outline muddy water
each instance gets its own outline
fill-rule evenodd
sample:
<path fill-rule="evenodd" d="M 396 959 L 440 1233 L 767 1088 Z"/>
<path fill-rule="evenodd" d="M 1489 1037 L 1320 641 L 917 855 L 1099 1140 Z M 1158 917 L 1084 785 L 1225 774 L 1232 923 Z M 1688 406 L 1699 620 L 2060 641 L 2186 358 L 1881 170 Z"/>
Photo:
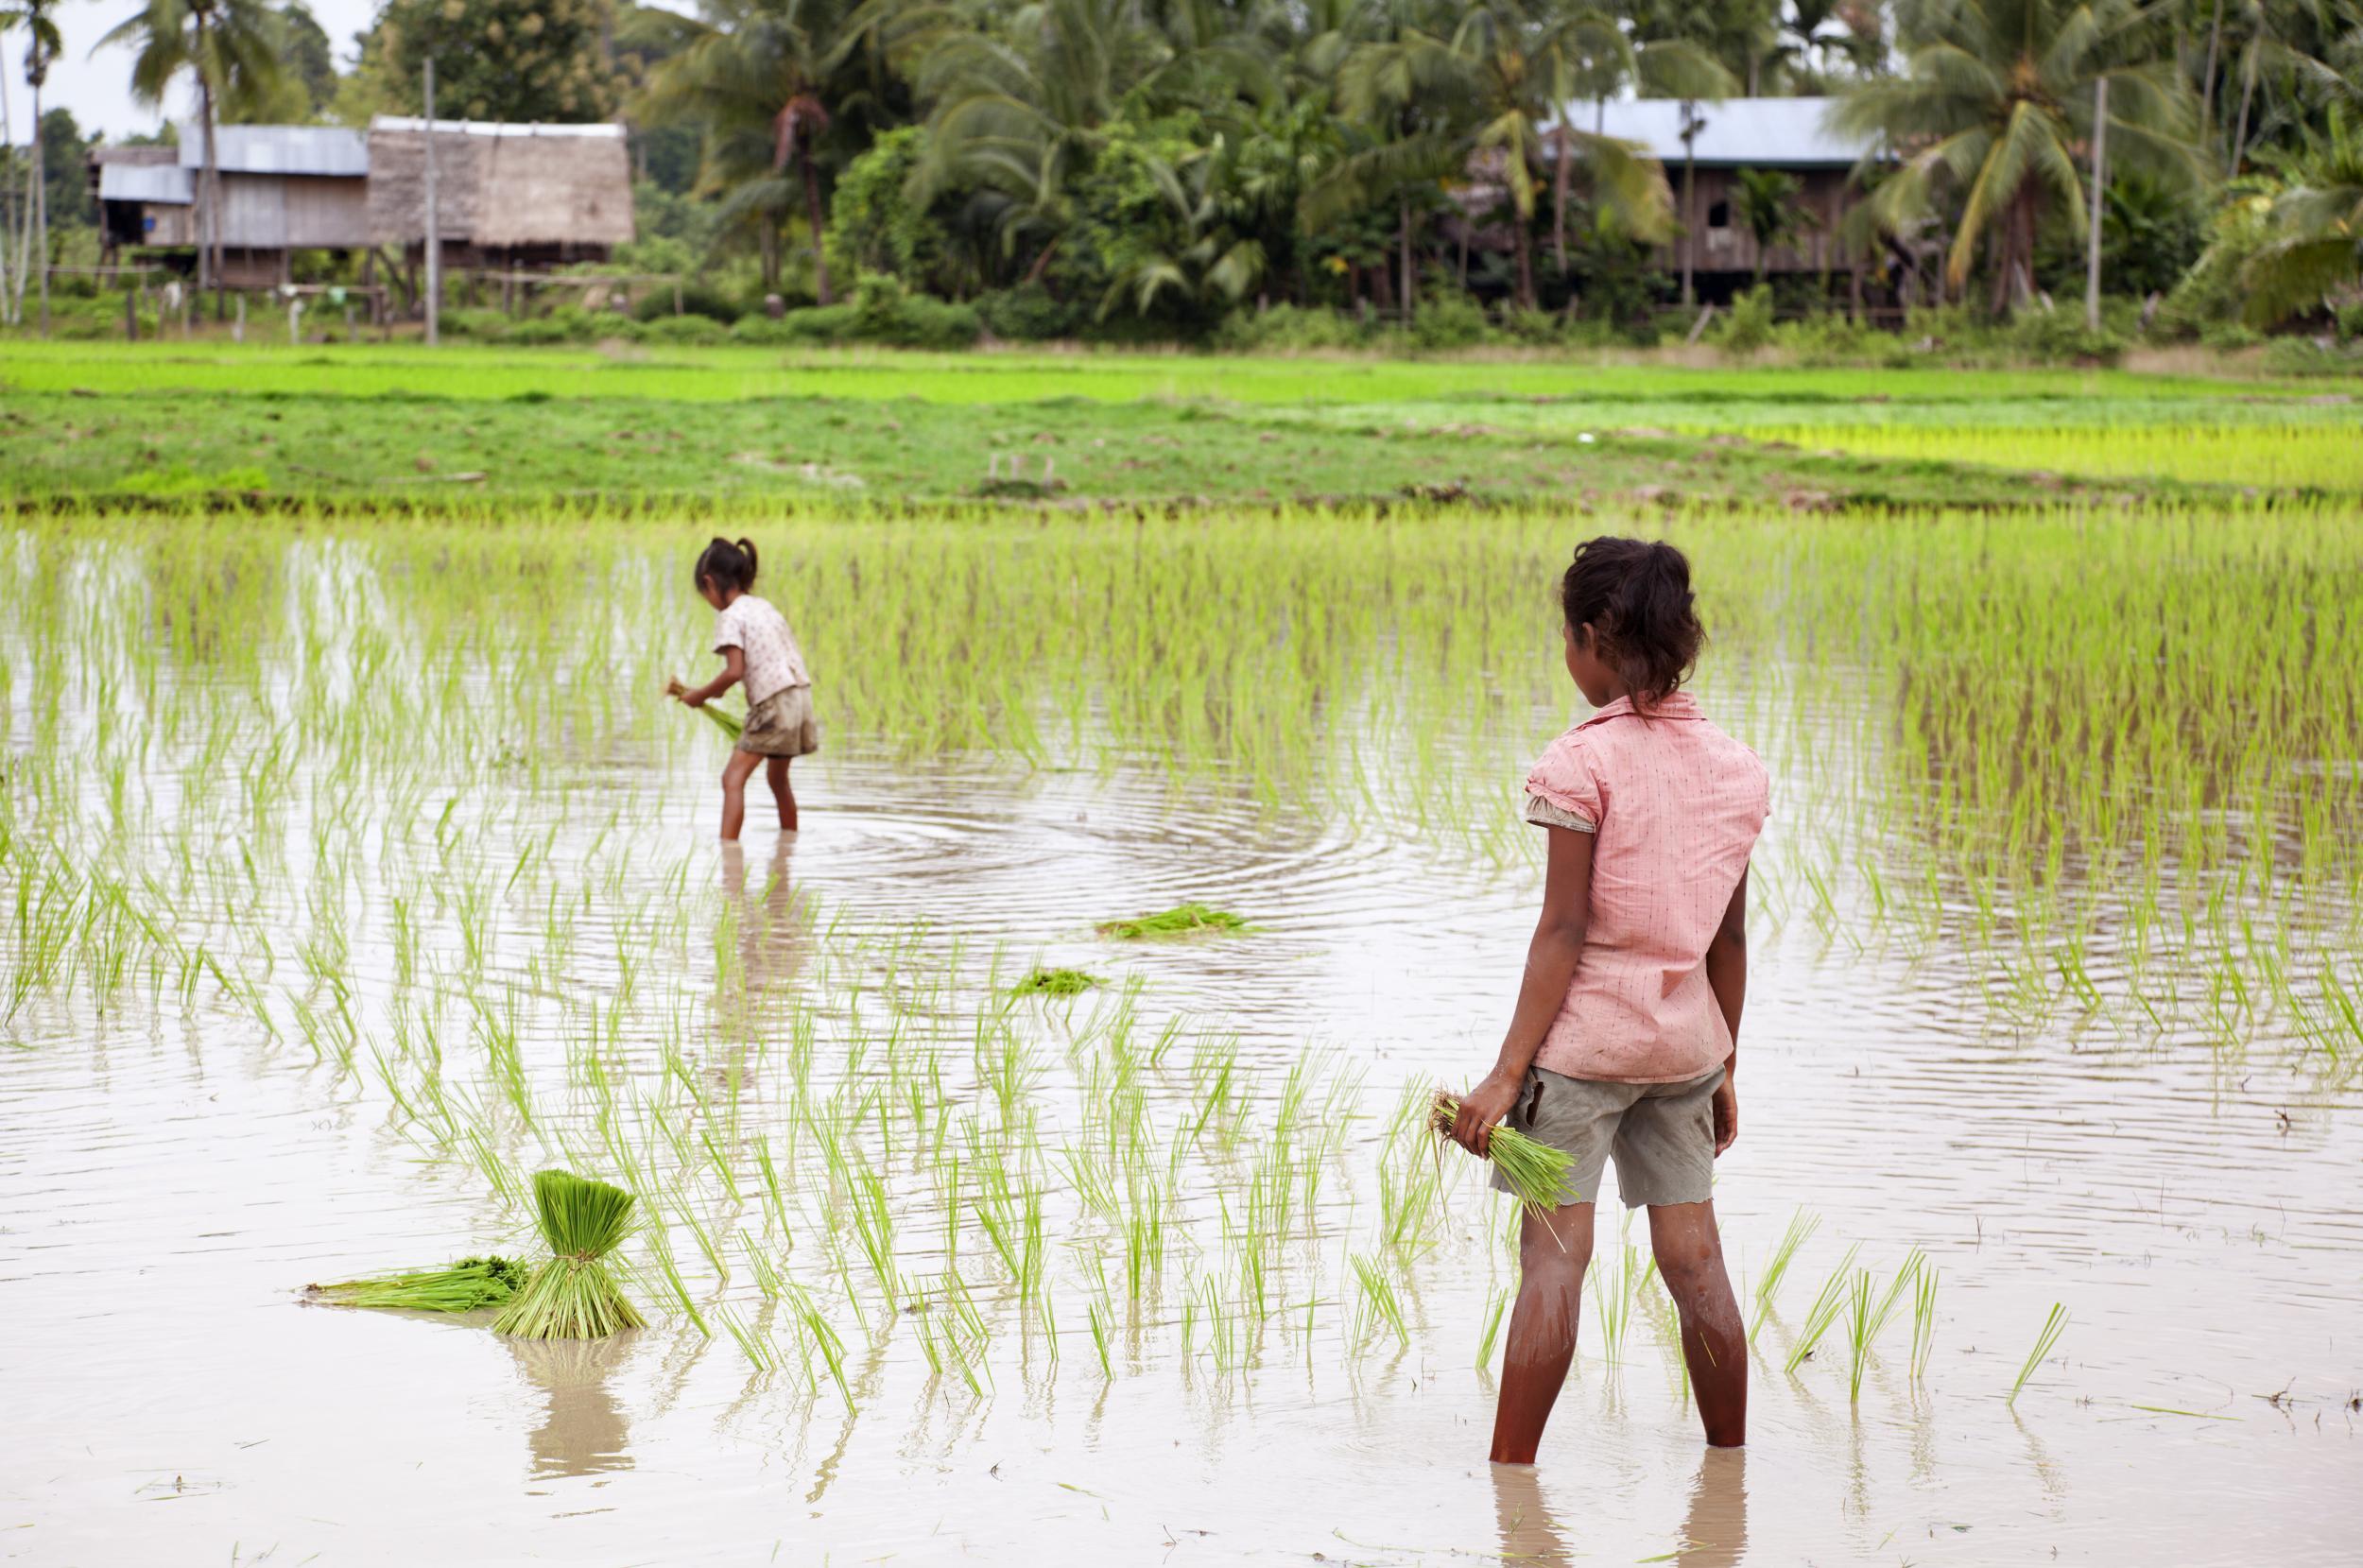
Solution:
<path fill-rule="evenodd" d="M 1106 1381 L 1070 1324 L 1061 1359 L 1007 1342 L 985 1398 L 934 1391 L 908 1338 L 847 1344 L 858 1415 L 666 1318 L 598 1347 L 513 1345 L 470 1324 L 305 1308 L 293 1289 L 311 1278 L 436 1257 L 514 1226 L 479 1181 L 388 1132 L 384 1095 L 279 1046 L 221 1008 L 31 1007 L 0 1067 L 0 1317 L 6 1319 L 5 1554 L 22 1561 L 1191 1561 L 2165 1562 L 2351 1562 L 2363 1524 L 2363 1337 L 2355 1334 L 2363 1095 L 2257 1049 L 2244 1062 L 1994 1034 L 1958 966 L 1862 956 L 1793 932 L 1759 950 L 1745 1034 L 1742 1139 L 1720 1169 L 1717 1202 L 1743 1278 L 1754 1274 L 1795 1209 L 1821 1215 L 1768 1328 L 1746 1457 L 1702 1453 L 1663 1344 L 1636 1329 L 1613 1365 L 1594 1324 L 1536 1473 L 1485 1465 L 1491 1385 L 1473 1365 L 1487 1300 L 1505 1275 L 1480 1238 L 1420 1278 L 1410 1347 L 1352 1351 L 1325 1306 L 1314 1349 L 1241 1376 L 1155 1353 Z M 936 939 L 1140 977 L 1144 996 L 1238 1030 L 1247 1056 L 1276 1061 L 1318 1044 L 1358 1065 L 1371 1091 L 1479 1070 L 1511 993 L 1535 887 L 1527 870 L 1457 872 L 1384 833 L 1265 816 L 1216 795 L 1172 807 L 1149 782 L 947 762 L 914 801 L 909 767 L 836 755 L 802 767 L 808 831 L 790 846 L 757 825 L 742 855 L 719 855 L 699 831 L 711 805 L 700 769 L 679 765 L 642 784 L 651 825 L 632 853 L 649 879 L 682 861 L 745 908 L 794 888 L 867 928 L 928 922 Z M 1791 1378 L 1779 1347 L 1847 1247 L 1883 1271 L 1918 1245 L 1942 1274 L 1930 1370 L 1915 1387 L 1895 1331 L 1852 1410 L 1837 1337 Z M 1094 920 L 1191 897 L 1247 912 L 1267 929 L 1254 939 L 1116 951 L 1089 934 Z M 816 931 L 748 939 L 731 930 L 758 983 L 797 987 Z M 2052 1301 L 2074 1321 L 2012 1408 L 2003 1399 Z M 1498 1217 L 1465 1185 L 1450 1200 L 1463 1232 Z"/>

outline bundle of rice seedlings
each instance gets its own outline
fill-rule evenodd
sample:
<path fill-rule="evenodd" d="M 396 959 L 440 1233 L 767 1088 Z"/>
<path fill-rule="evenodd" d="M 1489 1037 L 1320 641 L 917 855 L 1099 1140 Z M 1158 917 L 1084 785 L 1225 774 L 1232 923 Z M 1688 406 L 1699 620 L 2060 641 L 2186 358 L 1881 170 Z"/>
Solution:
<path fill-rule="evenodd" d="M 1193 902 L 1158 913 L 1133 919 L 1104 922 L 1095 926 L 1098 934 L 1128 939 L 1182 936 L 1206 932 L 1236 934 L 1253 930 L 1242 917 Z"/>
<path fill-rule="evenodd" d="M 538 1172 L 533 1182 L 538 1226 L 553 1252 L 509 1301 L 492 1326 L 494 1332 L 528 1339 L 599 1338 L 646 1322 L 622 1294 L 606 1260 L 625 1236 L 634 1198 L 621 1188 L 562 1171 Z"/>
<path fill-rule="evenodd" d="M 361 1308 L 456 1313 L 503 1305 L 527 1282 L 527 1268 L 522 1262 L 492 1255 L 465 1258 L 446 1268 L 399 1273 L 306 1286 L 306 1298 L 329 1304 Z"/>
<path fill-rule="evenodd" d="M 706 716 L 734 744 L 743 733 L 745 722 L 742 718 L 709 702 L 696 711 Z M 666 695 L 679 699 L 690 689 L 680 679 L 676 678 L 667 682 Z"/>
<path fill-rule="evenodd" d="M 1532 1214 L 1544 1215 L 1560 1206 L 1573 1158 L 1568 1152 L 1543 1144 L 1504 1122 L 1493 1127 L 1488 1144 L 1489 1159 L 1505 1177 L 1521 1205 Z M 1449 1143 L 1459 1110 L 1459 1098 L 1440 1089 L 1434 1095 L 1428 1119 L 1430 1129 Z"/>
<path fill-rule="evenodd" d="M 1075 969 L 1036 967 L 1011 990 L 1014 995 L 1046 995 L 1061 997 L 1074 996 L 1101 983 L 1097 977 Z"/>

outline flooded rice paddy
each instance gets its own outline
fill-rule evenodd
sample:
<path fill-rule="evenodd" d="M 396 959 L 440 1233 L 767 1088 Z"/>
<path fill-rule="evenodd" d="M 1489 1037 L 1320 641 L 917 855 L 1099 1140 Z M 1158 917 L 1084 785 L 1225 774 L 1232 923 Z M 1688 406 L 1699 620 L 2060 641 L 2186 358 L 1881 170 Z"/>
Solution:
<path fill-rule="evenodd" d="M 1515 784 L 1579 701 L 1559 670 L 1548 580 L 1577 531 L 1551 516 L 822 519 L 659 528 L 542 514 L 423 523 L 33 519 L 0 539 L 7 785 L 0 835 L 0 1258 L 8 1557 L 27 1562 L 208 1561 L 2342 1562 L 2363 1531 L 2361 962 L 2363 516 L 2318 504 L 2240 512 L 1671 520 L 1706 589 L 1708 708 L 1771 764 L 1776 807 L 1760 856 L 1739 1135 L 1716 1193 L 1753 1340 L 1751 1447 L 1704 1453 L 1646 1246 L 1604 1210 L 1578 1367 L 1534 1473 L 1484 1463 L 1510 1213 L 1406 1112 L 1423 1091 L 1480 1074 L 1506 1021 L 1540 882 Z M 523 1184 L 550 1163 L 621 1181 L 640 1197 L 630 1287 L 652 1326 L 596 1345 L 520 1344 L 470 1322 L 305 1305 L 305 1283 L 532 1245 Z M 754 790 L 743 850 L 712 841 L 720 738 L 656 694 L 707 659 L 687 565 L 708 531 L 752 532 L 816 669 L 825 750 L 796 767 L 805 832 L 783 842 Z M 1193 900 L 1246 917 L 1249 935 L 1120 943 L 1094 927 Z M 1037 964 L 1100 978 L 1072 1000 L 1009 994 Z M 1859 1360 L 1844 1302 L 1899 1297 Z"/>

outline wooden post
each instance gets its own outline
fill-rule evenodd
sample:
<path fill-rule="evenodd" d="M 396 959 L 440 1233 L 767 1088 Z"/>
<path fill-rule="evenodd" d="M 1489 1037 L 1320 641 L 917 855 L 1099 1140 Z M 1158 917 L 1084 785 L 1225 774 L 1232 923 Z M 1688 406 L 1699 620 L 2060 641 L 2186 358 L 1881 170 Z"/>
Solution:
<path fill-rule="evenodd" d="M 2109 79 L 2105 74 L 2096 81 L 2093 153 L 2093 188 L 2089 220 L 2086 308 L 2087 330 L 2097 333 L 2100 326 L 2100 295 L 2102 213 L 2106 184 L 2105 138 L 2108 116 Z"/>
<path fill-rule="evenodd" d="M 137 342 L 139 337 L 137 293 L 133 288 L 127 287 L 125 294 L 127 341 Z"/>
<path fill-rule="evenodd" d="M 429 58 L 423 67 L 423 102 L 425 122 L 423 179 L 424 192 L 425 303 L 425 342 L 431 346 L 440 342 L 440 246 L 435 143 L 435 89 L 433 59 Z"/>

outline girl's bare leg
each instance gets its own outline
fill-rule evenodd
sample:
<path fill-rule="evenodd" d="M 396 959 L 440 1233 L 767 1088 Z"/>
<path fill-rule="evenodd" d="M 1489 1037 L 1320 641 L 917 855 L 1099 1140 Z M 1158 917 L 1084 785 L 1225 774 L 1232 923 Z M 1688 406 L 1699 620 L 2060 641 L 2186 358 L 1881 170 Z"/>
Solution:
<path fill-rule="evenodd" d="M 798 831 L 798 807 L 790 785 L 789 770 L 791 759 L 781 757 L 767 758 L 766 780 L 777 804 L 779 824 L 783 831 Z"/>
<path fill-rule="evenodd" d="M 1660 1276 L 1672 1298 L 1680 1315 L 1682 1348 L 1709 1445 L 1735 1448 L 1745 1443 L 1747 1394 L 1747 1349 L 1740 1314 L 1720 1250 L 1719 1236 L 1711 1202 L 1650 1207 L 1647 1212 Z"/>
<path fill-rule="evenodd" d="M 1595 1205 L 1586 1203 L 1560 1207 L 1544 1217 L 1527 1212 L 1522 1218 L 1520 1287 L 1509 1324 L 1491 1459 L 1498 1463 L 1533 1464 L 1541 1436 L 1574 1357 L 1582 1283 L 1593 1245 Z"/>
<path fill-rule="evenodd" d="M 744 792 L 746 782 L 763 759 L 751 753 L 733 750 L 731 753 L 722 776 L 723 802 L 720 837 L 725 841 L 733 842 L 739 838 L 744 818 Z"/>

